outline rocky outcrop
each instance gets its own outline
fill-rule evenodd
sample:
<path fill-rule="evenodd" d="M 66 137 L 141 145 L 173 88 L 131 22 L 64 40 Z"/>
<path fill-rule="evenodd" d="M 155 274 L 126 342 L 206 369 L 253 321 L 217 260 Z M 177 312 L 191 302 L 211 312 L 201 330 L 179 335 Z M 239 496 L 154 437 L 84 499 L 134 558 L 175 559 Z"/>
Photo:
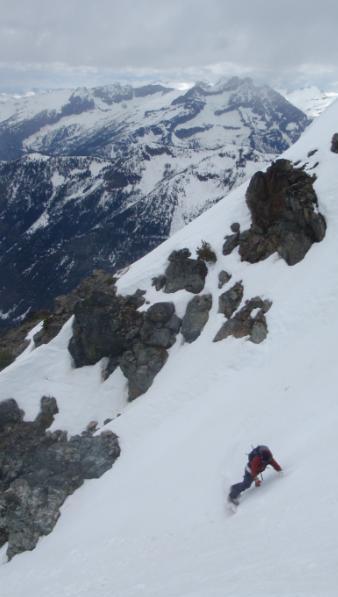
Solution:
<path fill-rule="evenodd" d="M 326 223 L 324 218 L 318 211 L 318 201 L 313 185 L 315 177 L 308 174 L 301 168 L 296 168 L 289 160 L 281 159 L 273 163 L 265 173 L 257 172 L 251 179 L 246 195 L 246 200 L 251 214 L 252 222 L 251 228 L 241 233 L 236 223 L 236 231 L 226 237 L 222 252 L 228 256 L 237 246 L 242 260 L 255 263 L 264 259 L 276 252 L 285 260 L 288 265 L 294 265 L 303 259 L 313 243 L 323 240 L 326 230 Z"/>
<path fill-rule="evenodd" d="M 338 133 L 335 133 L 332 138 L 331 143 L 331 151 L 334 153 L 338 153 Z"/>
<path fill-rule="evenodd" d="M 193 342 L 198 338 L 207 322 L 209 317 L 209 312 L 212 305 L 212 295 L 210 294 L 194 296 L 190 301 L 187 306 L 186 312 L 183 318 L 181 331 L 185 341 L 189 343 Z"/>
<path fill-rule="evenodd" d="M 187 248 L 171 252 L 169 259 L 169 264 L 165 272 L 165 277 L 164 292 L 171 293 L 184 289 L 192 293 L 197 294 L 203 290 L 208 270 L 204 261 L 199 259 L 190 259 L 191 253 Z"/>
<path fill-rule="evenodd" d="M 227 291 L 223 293 L 219 296 L 219 307 L 218 312 L 224 314 L 229 319 L 239 306 L 243 298 L 244 289 L 242 282 L 237 282 L 234 286 Z"/>
<path fill-rule="evenodd" d="M 152 278 L 152 286 L 154 286 L 157 291 L 160 291 L 164 286 L 166 282 L 166 278 L 164 274 L 163 276 L 162 274 L 158 276 Z"/>
<path fill-rule="evenodd" d="M 225 256 L 231 254 L 234 249 L 239 245 L 240 235 L 239 231 L 238 231 L 234 233 L 226 236 L 222 251 Z"/>
<path fill-rule="evenodd" d="M 144 315 L 144 322 L 140 331 L 140 337 L 143 343 L 150 346 L 165 348 L 169 348 L 175 343 L 177 334 L 181 326 L 181 321 L 175 313 L 175 307 L 173 303 L 168 302 L 154 303 Z"/>
<path fill-rule="evenodd" d="M 262 342 L 267 337 L 268 329 L 265 315 L 271 306 L 271 302 L 267 300 L 264 300 L 259 297 L 255 297 L 247 301 L 243 307 L 231 318 L 226 321 L 216 335 L 213 342 L 218 342 L 230 336 L 237 338 L 248 336 L 250 341 L 257 344 Z M 258 313 L 253 313 L 256 309 Z"/>
<path fill-rule="evenodd" d="M 124 297 L 112 292 L 94 291 L 87 298 L 75 304 L 74 313 L 73 335 L 68 346 L 76 367 L 94 364 L 104 357 L 109 358 L 105 373 L 105 377 L 109 376 L 119 365 L 128 381 L 128 389 L 129 401 L 134 399 L 149 389 L 155 377 L 168 358 L 167 350 L 175 343 L 177 334 L 181 326 L 181 321 L 175 313 L 175 305 L 170 302 L 161 302 L 153 304 L 147 311 L 139 312 L 138 308 L 144 303 L 143 292 L 138 290 L 134 295 Z"/>
<path fill-rule="evenodd" d="M 119 360 L 119 364 L 123 373 L 128 380 L 128 399 L 131 401 L 138 397 L 149 389 L 152 384 L 154 379 L 165 363 L 168 357 L 168 353 L 165 348 L 157 346 L 148 346 L 140 342 L 135 342 L 132 346 L 131 350 L 124 352 Z"/>
<path fill-rule="evenodd" d="M 29 344 L 29 340 L 27 338 L 28 333 L 40 322 L 49 315 L 48 312 L 43 311 L 35 313 L 32 313 L 19 325 L 0 334 L 0 371 L 9 365 L 26 349 Z"/>
<path fill-rule="evenodd" d="M 69 344 L 69 351 L 73 358 L 76 367 L 94 364 L 104 357 L 118 357 L 127 349 L 138 335 L 143 324 L 143 315 L 137 310 L 144 299 L 130 296 L 126 297 L 119 296 L 114 293 L 109 293 L 94 291 L 85 299 L 76 304 L 74 310 L 73 336 Z"/>
<path fill-rule="evenodd" d="M 51 533 L 60 515 L 60 508 L 67 497 L 80 487 L 85 479 L 98 478 L 110 468 L 120 453 L 117 436 L 109 431 L 94 437 L 89 431 L 77 436 L 68 438 L 64 431 L 47 431 L 58 410 L 55 398 L 45 397 L 41 401 L 41 411 L 34 422 L 23 421 L 23 413 L 14 400 L 6 400 L 0 404 L 0 547 L 8 542 L 7 555 L 9 559 L 21 552 L 34 549 L 40 537 Z"/>
<path fill-rule="evenodd" d="M 71 316 L 77 303 L 95 291 L 113 295 L 115 294 L 115 285 L 116 280 L 111 273 L 96 269 L 92 275 L 86 278 L 69 294 L 60 296 L 55 299 L 53 311 L 45 317 L 42 330 L 34 335 L 34 342 L 36 346 L 47 343 L 57 335 L 62 327 Z"/>
<path fill-rule="evenodd" d="M 229 282 L 232 276 L 232 275 L 227 272 L 224 270 L 223 270 L 219 272 L 218 277 L 218 288 L 221 289 L 225 284 Z"/>

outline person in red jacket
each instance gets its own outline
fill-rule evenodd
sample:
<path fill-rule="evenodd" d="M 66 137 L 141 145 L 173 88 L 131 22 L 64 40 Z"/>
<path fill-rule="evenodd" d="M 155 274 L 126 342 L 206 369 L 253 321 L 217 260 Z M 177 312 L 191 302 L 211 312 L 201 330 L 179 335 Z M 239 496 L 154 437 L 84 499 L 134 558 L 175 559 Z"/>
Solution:
<path fill-rule="evenodd" d="M 260 445 L 253 449 L 248 458 L 248 462 L 246 466 L 243 481 L 231 486 L 228 498 L 229 501 L 237 505 L 240 501 L 238 500 L 240 493 L 249 488 L 254 481 L 256 486 L 257 487 L 261 484 L 261 480 L 259 479 L 258 475 L 263 472 L 268 465 L 272 466 L 276 471 L 281 472 L 282 470 L 281 466 L 274 459 L 270 450 L 267 446 Z"/>

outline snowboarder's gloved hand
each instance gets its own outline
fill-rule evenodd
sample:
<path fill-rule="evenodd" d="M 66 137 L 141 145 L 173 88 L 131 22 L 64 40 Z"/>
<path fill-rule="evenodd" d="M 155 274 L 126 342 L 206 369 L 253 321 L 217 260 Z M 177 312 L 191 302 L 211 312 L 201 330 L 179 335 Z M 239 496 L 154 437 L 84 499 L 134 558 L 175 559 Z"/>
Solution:
<path fill-rule="evenodd" d="M 256 478 L 255 481 L 255 486 L 258 487 L 261 485 L 261 480 L 258 478 Z"/>

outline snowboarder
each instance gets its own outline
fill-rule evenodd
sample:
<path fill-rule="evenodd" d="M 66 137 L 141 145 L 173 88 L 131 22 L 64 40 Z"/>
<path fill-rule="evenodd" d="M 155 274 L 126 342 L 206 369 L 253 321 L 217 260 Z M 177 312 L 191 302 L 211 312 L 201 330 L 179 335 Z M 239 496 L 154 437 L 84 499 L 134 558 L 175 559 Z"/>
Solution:
<path fill-rule="evenodd" d="M 243 481 L 231 486 L 228 501 L 238 506 L 240 493 L 249 488 L 254 481 L 256 486 L 257 487 L 261 485 L 261 481 L 258 476 L 259 474 L 263 472 L 268 465 L 271 465 L 276 471 L 281 472 L 282 470 L 281 466 L 275 461 L 269 448 L 263 445 L 259 445 L 251 451 L 248 457 L 248 462 L 246 466 Z"/>

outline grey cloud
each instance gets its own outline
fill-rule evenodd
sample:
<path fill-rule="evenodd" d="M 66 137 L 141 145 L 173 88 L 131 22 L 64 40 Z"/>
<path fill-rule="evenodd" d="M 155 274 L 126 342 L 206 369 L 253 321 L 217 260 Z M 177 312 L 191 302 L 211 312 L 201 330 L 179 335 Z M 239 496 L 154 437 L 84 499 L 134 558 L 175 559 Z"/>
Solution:
<path fill-rule="evenodd" d="M 98 0 L 94 1 L 82 0 L 26 0 L 0 0 L 0 54 L 2 61 L 9 65 L 34 63 L 41 64 L 63 63 L 71 67 L 80 67 L 84 65 L 121 71 L 129 69 L 158 72 L 207 70 L 217 64 L 230 63 L 238 69 L 261 73 L 268 78 L 300 72 L 306 68 L 320 74 L 321 70 L 335 73 L 338 44 L 336 25 L 338 18 L 338 3 L 334 0 L 324 0 L 315 4 L 302 0 L 278 2 L 274 0 L 177 0 Z"/>

